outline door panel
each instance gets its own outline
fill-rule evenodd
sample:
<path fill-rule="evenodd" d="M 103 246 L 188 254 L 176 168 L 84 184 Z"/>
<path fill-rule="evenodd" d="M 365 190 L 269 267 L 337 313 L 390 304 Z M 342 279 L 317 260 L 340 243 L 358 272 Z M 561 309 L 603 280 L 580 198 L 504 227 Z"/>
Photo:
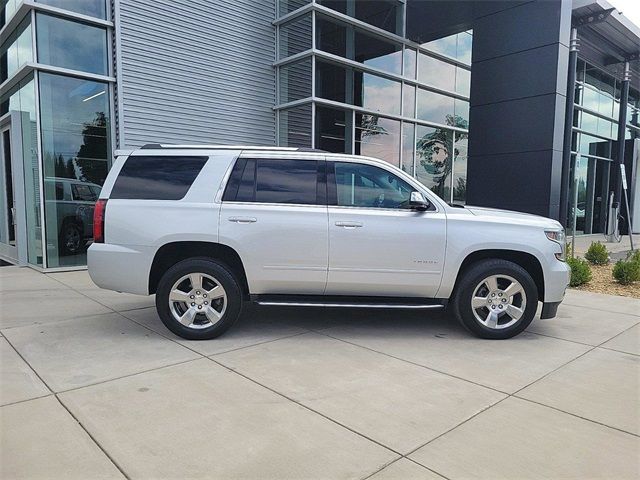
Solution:
<path fill-rule="evenodd" d="M 411 193 L 418 189 L 392 171 L 366 162 L 327 162 L 327 172 L 329 211 L 329 271 L 326 293 L 333 295 L 366 295 L 434 297 L 439 287 L 443 271 L 446 242 L 446 216 L 434 207 L 429 211 L 416 211 L 409 208 Z"/>
<path fill-rule="evenodd" d="M 2 196 L 0 203 L 1 210 L 0 215 L 0 255 L 3 257 L 12 261 L 17 261 L 18 255 L 17 249 L 16 234 L 17 227 L 16 220 L 17 215 L 13 173 L 11 141 L 11 130 L 7 128 L 1 131 L 0 140 L 0 179 L 1 187 L 0 191 Z"/>
<path fill-rule="evenodd" d="M 364 295 L 433 297 L 439 288 L 443 270 L 446 236 L 446 222 L 444 214 L 435 212 L 392 211 L 381 209 L 364 209 L 329 206 L 329 241 L 330 249 L 329 272 L 326 293 L 334 295 Z"/>

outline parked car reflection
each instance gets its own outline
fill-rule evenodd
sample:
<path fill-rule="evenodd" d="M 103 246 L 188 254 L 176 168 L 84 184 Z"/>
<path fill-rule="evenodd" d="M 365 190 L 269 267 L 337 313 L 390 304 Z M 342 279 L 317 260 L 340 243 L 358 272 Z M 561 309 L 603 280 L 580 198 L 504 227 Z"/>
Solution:
<path fill-rule="evenodd" d="M 45 179 L 46 207 L 49 211 L 47 215 L 50 220 L 53 216 L 51 210 L 55 211 L 56 224 L 58 235 L 59 255 L 74 255 L 83 252 L 87 247 L 93 236 L 93 215 L 94 207 L 102 186 L 95 184 L 73 179 L 53 177 Z"/>

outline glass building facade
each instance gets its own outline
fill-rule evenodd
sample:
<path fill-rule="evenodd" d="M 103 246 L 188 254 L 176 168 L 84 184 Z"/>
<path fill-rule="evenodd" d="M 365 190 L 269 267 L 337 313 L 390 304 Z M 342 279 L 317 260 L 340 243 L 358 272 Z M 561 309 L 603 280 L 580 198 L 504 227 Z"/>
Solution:
<path fill-rule="evenodd" d="M 610 192 L 614 190 L 613 183 L 616 179 L 617 169 L 616 161 L 621 89 L 621 81 L 595 66 L 579 59 L 577 64 L 572 143 L 571 186 L 569 200 L 570 207 L 567 229 L 578 234 L 605 233 L 608 211 Z M 625 130 L 625 140 L 640 138 L 640 93 L 630 87 Z"/>
<path fill-rule="evenodd" d="M 41 0 L 26 4 L 20 1 L 10 0 L 3 2 L 0 20 L 3 35 L 0 50 L 0 118 L 3 131 L 10 132 L 3 143 L 5 168 L 18 151 L 21 158 L 22 175 L 14 175 L 13 185 L 9 185 L 5 174 L 3 189 L 23 190 L 26 228 L 26 262 L 34 266 L 45 268 L 73 267 L 86 264 L 86 250 L 92 239 L 92 221 L 94 204 L 110 167 L 112 155 L 112 104 L 113 78 L 111 55 L 113 27 L 106 0 Z M 12 200 L 3 202 L 3 221 L 10 224 L 15 213 L 7 209 Z M 18 131 L 22 134 L 17 138 L 13 131 Z M 20 179 L 24 185 L 14 185 Z M 5 245 L 7 238 L 0 238 Z"/>
<path fill-rule="evenodd" d="M 464 202 L 465 197 L 471 63 L 472 31 L 461 31 L 420 45 L 405 38 L 405 2 L 392 0 L 376 0 L 364 2 L 352 0 L 320 0 L 313 2 L 280 0 L 277 24 L 277 115 L 279 145 L 311 148 L 370 156 L 383 159 L 411 174 L 447 201 Z"/>

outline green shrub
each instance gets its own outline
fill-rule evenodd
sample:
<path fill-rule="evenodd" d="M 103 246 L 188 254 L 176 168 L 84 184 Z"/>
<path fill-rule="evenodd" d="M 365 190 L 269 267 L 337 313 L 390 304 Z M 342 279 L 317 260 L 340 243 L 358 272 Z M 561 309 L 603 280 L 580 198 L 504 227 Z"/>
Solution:
<path fill-rule="evenodd" d="M 639 264 L 640 264 L 640 250 L 636 250 L 629 252 L 627 256 L 627 261 L 633 262 Z"/>
<path fill-rule="evenodd" d="M 568 258 L 573 257 L 573 247 L 572 243 L 568 242 L 567 241 L 565 245 L 565 249 L 566 257 Z"/>
<path fill-rule="evenodd" d="M 621 284 L 628 285 L 636 281 L 640 281 L 640 261 L 632 260 L 618 260 L 612 269 L 613 277 Z M 640 256 L 636 257 L 640 259 Z"/>
<path fill-rule="evenodd" d="M 567 262 L 570 267 L 571 271 L 570 280 L 570 286 L 574 287 L 581 285 L 590 281 L 592 277 L 591 269 L 588 263 L 584 260 L 580 258 L 576 257 L 567 258 Z"/>
<path fill-rule="evenodd" d="M 584 256 L 586 260 L 590 263 L 594 265 L 605 265 L 609 263 L 609 256 L 605 245 L 600 242 L 592 242 L 590 246 Z"/>

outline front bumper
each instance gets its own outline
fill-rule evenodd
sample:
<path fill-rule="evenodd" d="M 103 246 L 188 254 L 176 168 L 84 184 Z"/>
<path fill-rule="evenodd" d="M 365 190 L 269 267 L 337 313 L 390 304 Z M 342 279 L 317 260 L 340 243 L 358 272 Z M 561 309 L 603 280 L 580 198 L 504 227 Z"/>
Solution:
<path fill-rule="evenodd" d="M 545 269 L 544 274 L 545 285 L 544 286 L 544 303 L 560 303 L 564 298 L 566 290 L 569 286 L 570 274 L 570 268 L 566 262 L 559 261 L 554 259 Z"/>

